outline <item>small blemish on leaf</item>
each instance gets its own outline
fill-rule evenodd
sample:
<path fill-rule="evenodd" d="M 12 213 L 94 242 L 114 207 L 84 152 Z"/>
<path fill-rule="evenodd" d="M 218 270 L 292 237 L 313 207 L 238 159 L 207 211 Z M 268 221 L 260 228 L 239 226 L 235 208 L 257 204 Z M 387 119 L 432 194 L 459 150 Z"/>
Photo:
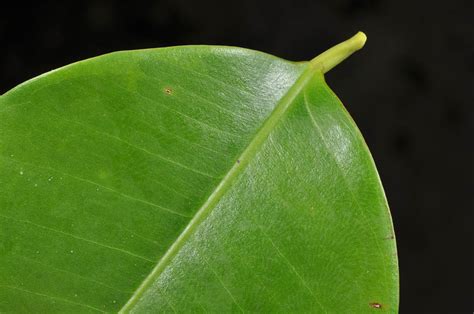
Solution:
<path fill-rule="evenodd" d="M 373 308 L 377 309 L 381 309 L 382 308 L 382 304 L 374 302 L 368 304 Z"/>
<path fill-rule="evenodd" d="M 238 158 L 237 163 L 240 164 L 240 160 Z"/>
<path fill-rule="evenodd" d="M 172 95 L 173 91 L 172 88 L 168 87 L 165 87 L 164 90 L 165 93 L 169 95 Z"/>

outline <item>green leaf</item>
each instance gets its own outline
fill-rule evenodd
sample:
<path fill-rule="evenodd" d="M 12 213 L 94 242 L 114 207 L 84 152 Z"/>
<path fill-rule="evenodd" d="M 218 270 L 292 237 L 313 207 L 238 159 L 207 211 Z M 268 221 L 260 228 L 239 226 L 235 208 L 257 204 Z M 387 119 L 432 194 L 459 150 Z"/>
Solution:
<path fill-rule="evenodd" d="M 393 229 L 385 197 L 374 163 L 359 131 L 338 99 L 325 83 L 323 74 L 365 44 L 365 35 L 359 33 L 351 39 L 331 49 L 309 62 L 289 62 L 263 53 L 240 48 L 208 46 L 187 46 L 112 53 L 66 66 L 23 83 L 0 97 L 0 311 L 48 313 L 91 312 L 281 312 L 362 313 L 374 311 L 396 312 L 398 308 L 398 270 Z"/>

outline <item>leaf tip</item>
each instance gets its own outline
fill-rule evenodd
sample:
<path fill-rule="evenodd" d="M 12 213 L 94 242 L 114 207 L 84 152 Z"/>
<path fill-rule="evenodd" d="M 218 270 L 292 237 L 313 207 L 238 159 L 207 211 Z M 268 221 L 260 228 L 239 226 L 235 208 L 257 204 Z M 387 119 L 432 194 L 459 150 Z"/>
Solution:
<path fill-rule="evenodd" d="M 363 48 L 367 40 L 367 37 L 365 33 L 361 31 L 358 32 L 358 33 L 353 36 L 350 40 L 351 40 L 355 43 L 354 44 L 353 46 L 355 50 L 359 50 L 359 49 Z"/>
<path fill-rule="evenodd" d="M 363 32 L 359 31 L 359 32 L 347 40 L 329 49 L 310 61 L 310 65 L 313 69 L 317 69 L 323 73 L 326 73 L 344 60 L 356 51 L 362 48 L 365 44 L 367 37 Z"/>

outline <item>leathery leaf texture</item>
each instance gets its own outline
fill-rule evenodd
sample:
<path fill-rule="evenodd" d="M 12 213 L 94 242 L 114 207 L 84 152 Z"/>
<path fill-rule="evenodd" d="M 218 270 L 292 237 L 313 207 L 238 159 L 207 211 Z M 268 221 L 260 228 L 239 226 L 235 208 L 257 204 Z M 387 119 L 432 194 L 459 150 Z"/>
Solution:
<path fill-rule="evenodd" d="M 362 136 L 336 96 L 326 84 L 323 74 L 363 45 L 366 35 L 358 34 L 308 62 L 290 62 L 259 52 L 240 48 L 212 46 L 187 46 L 112 53 L 69 65 L 26 82 L 0 96 L 0 311 L 41 313 L 106 312 L 197 312 L 283 312 L 349 313 L 392 312 L 398 311 L 398 269 L 393 229 L 387 203 L 375 166 Z"/>

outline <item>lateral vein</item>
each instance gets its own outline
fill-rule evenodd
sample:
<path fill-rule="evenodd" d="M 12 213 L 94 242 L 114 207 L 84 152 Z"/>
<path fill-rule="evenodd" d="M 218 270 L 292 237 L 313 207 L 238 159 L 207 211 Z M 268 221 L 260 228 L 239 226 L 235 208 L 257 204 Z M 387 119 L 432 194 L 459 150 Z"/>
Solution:
<path fill-rule="evenodd" d="M 129 255 L 142 260 L 153 263 L 154 261 L 150 259 L 136 254 L 122 249 L 98 242 L 85 238 L 66 232 L 39 224 L 33 222 L 28 220 L 19 219 L 3 215 L 0 214 L 0 217 L 14 221 L 20 223 L 28 224 L 48 231 L 60 234 L 82 241 L 102 247 L 117 251 L 127 255 Z"/>

